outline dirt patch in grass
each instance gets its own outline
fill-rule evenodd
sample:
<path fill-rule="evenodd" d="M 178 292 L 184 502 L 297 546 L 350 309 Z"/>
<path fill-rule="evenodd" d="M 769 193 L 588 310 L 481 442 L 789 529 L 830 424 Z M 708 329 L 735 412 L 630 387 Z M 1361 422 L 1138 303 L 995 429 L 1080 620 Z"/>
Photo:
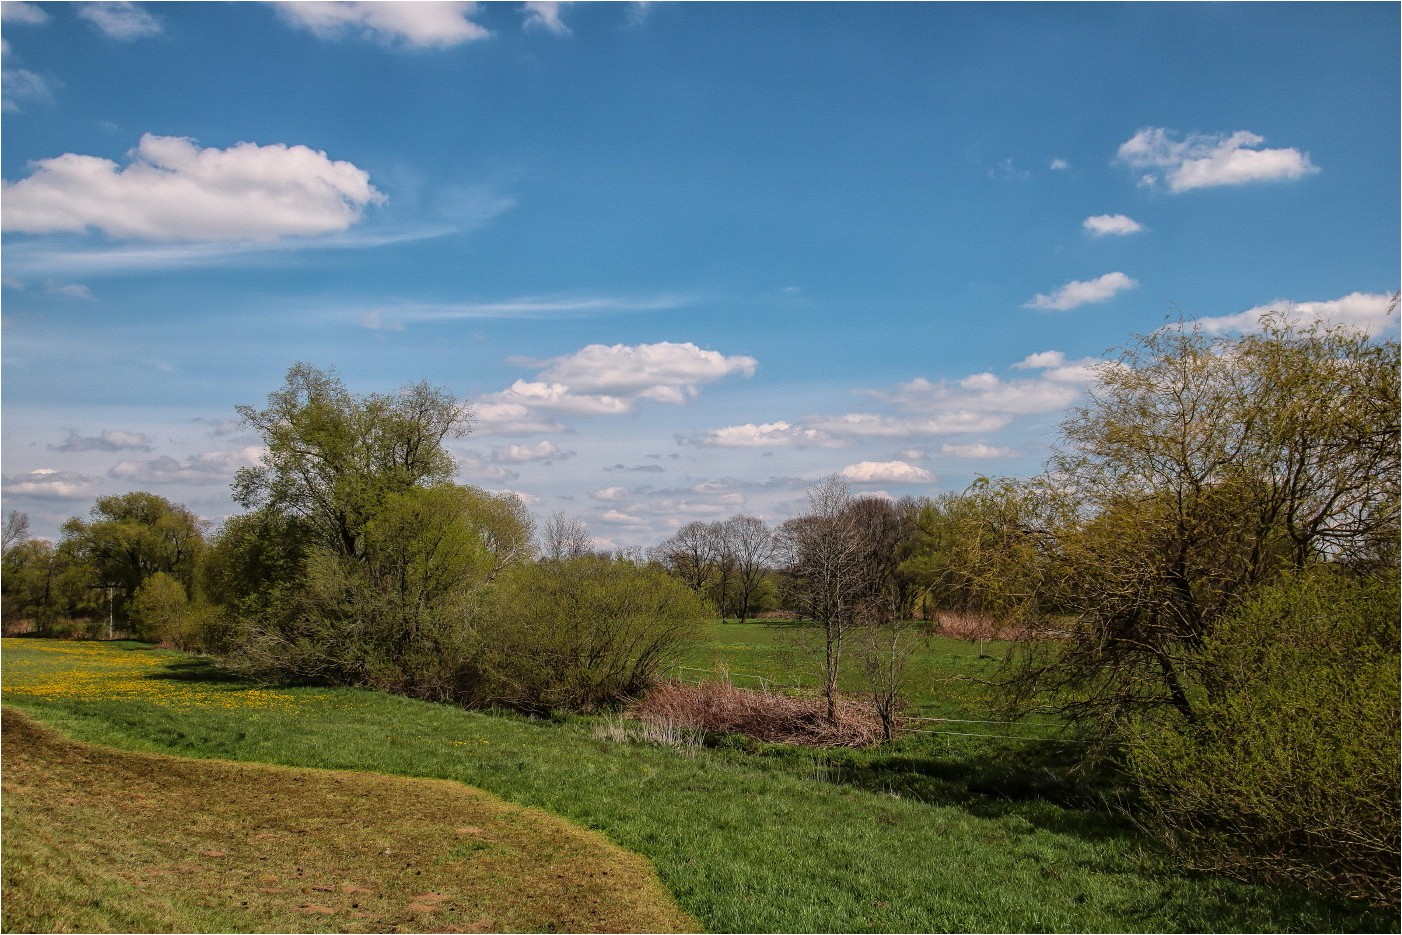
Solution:
<path fill-rule="evenodd" d="M 352 772 L 295 769 L 129 752 L 73 742 L 11 709 L 3 710 L 3 927 L 5 931 L 450 932 L 536 931 L 651 932 L 696 931 L 696 924 L 677 908 L 646 861 L 585 830 L 538 810 L 518 807 L 457 783 Z"/>

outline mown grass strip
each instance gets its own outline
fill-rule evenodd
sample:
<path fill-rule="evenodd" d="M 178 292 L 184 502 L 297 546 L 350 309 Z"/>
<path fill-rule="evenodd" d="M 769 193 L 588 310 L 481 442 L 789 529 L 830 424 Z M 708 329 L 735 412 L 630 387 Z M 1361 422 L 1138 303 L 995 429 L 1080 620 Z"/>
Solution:
<path fill-rule="evenodd" d="M 363 691 L 287 688 L 291 706 L 237 703 L 257 687 L 220 678 L 207 664 L 144 649 L 97 647 L 107 654 L 137 653 L 166 661 L 148 671 L 151 681 L 178 680 L 190 694 L 62 695 L 63 671 L 81 658 L 57 659 L 41 641 L 5 641 L 5 697 L 82 740 L 168 753 L 454 779 L 573 820 L 648 858 L 679 905 L 710 931 L 1081 931 L 1397 931 L 1397 917 L 1299 892 L 1250 886 L 1181 871 L 1131 833 L 1088 815 L 1042 802 L 1015 803 L 995 814 L 921 802 L 825 781 L 820 770 L 809 776 L 755 766 L 741 759 L 604 741 L 587 720 L 558 724 L 471 712 Z M 41 676 L 56 690 L 51 696 L 31 688 Z"/>
<path fill-rule="evenodd" d="M 129 752 L 69 741 L 12 709 L 3 710 L 3 926 L 6 931 L 343 932 L 456 931 L 566 931 L 651 932 L 696 930 L 661 887 L 647 861 L 560 819 L 450 782 L 222 762 Z"/>

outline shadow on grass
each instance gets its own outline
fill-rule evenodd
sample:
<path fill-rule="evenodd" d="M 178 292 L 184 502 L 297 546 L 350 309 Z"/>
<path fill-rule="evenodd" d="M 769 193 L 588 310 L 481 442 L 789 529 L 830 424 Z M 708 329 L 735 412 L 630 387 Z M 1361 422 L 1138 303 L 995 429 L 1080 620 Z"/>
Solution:
<path fill-rule="evenodd" d="M 159 671 L 147 674 L 145 677 L 150 679 L 203 684 L 217 684 L 228 688 L 253 689 L 260 687 L 254 683 L 220 668 L 212 659 L 193 658 L 173 661 Z"/>

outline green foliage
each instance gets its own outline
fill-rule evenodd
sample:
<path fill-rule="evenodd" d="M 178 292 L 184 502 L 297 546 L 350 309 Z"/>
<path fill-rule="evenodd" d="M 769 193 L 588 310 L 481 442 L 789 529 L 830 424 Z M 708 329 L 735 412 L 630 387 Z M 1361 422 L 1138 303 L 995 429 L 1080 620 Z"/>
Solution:
<path fill-rule="evenodd" d="M 91 522 L 75 517 L 64 523 L 60 550 L 74 567 L 81 568 L 89 587 L 112 587 L 117 624 L 126 622 L 130 614 L 129 605 L 143 583 L 156 572 L 170 575 L 188 592 L 194 588 L 197 566 L 205 548 L 204 523 L 191 511 L 154 494 L 141 491 L 99 498 L 91 513 Z"/>
<path fill-rule="evenodd" d="M 185 589 L 176 579 L 164 572 L 157 572 L 144 580 L 137 590 L 131 602 L 130 613 L 138 638 L 157 643 L 166 642 L 183 649 L 188 647 L 191 641 L 186 637 L 189 626 L 189 604 Z"/>
<path fill-rule="evenodd" d="M 1310 884 L 1395 907 L 1398 898 L 1399 798 L 1399 594 L 1396 576 L 1364 580 L 1330 569 L 1319 569 L 1268 588 L 1225 620 L 1190 659 L 1202 677 L 1196 724 L 1176 719 L 1140 719 L 1128 748 L 1130 767 L 1144 795 L 1146 814 L 1160 834 L 1198 865 L 1241 875 L 1269 875 Z"/>
<path fill-rule="evenodd" d="M 491 592 L 479 622 L 488 700 L 531 711 L 592 709 L 638 694 L 656 679 L 712 613 L 710 607 L 692 590 L 660 568 L 601 556 L 582 556 L 571 559 L 541 562 L 512 569 Z"/>

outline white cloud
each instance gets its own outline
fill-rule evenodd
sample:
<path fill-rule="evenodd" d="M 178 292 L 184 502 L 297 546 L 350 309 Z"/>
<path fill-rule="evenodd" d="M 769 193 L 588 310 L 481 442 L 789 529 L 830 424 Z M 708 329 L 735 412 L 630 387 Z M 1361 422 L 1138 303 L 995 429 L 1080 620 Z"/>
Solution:
<path fill-rule="evenodd" d="M 1248 131 L 1212 134 L 1190 133 L 1180 140 L 1172 139 L 1165 128 L 1144 128 L 1119 147 L 1118 158 L 1135 169 L 1151 169 L 1141 178 L 1146 185 L 1166 183 L 1170 191 L 1176 193 L 1200 188 L 1268 181 L 1294 180 L 1321 171 L 1310 162 L 1309 155 L 1292 148 L 1259 149 L 1265 138 Z"/>
<path fill-rule="evenodd" d="M 864 461 L 844 467 L 840 473 L 843 479 L 856 483 L 930 483 L 933 479 L 933 475 L 925 469 L 898 460 L 885 462 Z"/>
<path fill-rule="evenodd" d="M 1137 286 L 1137 282 L 1123 273 L 1117 271 L 1105 274 L 1093 280 L 1068 282 L 1049 295 L 1039 294 L 1023 306 L 1029 308 L 1059 311 L 1070 310 L 1083 305 L 1105 301 L 1119 293 Z"/>
<path fill-rule="evenodd" d="M 1020 453 L 1014 449 L 1006 447 L 991 446 L 984 443 L 975 443 L 971 444 L 942 444 L 941 453 L 948 456 L 960 458 L 977 459 L 998 458 L 1015 456 Z"/>
<path fill-rule="evenodd" d="M 518 435 L 560 432 L 565 428 L 561 423 L 533 412 L 528 406 L 520 403 L 497 400 L 483 400 L 472 403 L 472 423 L 474 432 L 489 435 Z"/>
<path fill-rule="evenodd" d="M 1016 369 L 1036 369 L 1043 370 L 1042 378 L 1058 383 L 1081 384 L 1089 384 L 1097 379 L 1101 370 L 1106 366 L 1106 362 L 1098 358 L 1088 357 L 1068 362 L 1063 352 L 1052 350 L 1029 355 L 1021 361 L 1012 366 Z"/>
<path fill-rule="evenodd" d="M 498 463 L 524 463 L 536 461 L 546 461 L 561 460 L 574 456 L 576 452 L 560 449 L 553 441 L 542 440 L 534 445 L 514 444 L 493 448 L 490 454 L 491 460 Z"/>
<path fill-rule="evenodd" d="M 535 380 L 518 380 L 503 391 L 482 396 L 476 404 L 478 418 L 490 424 L 502 417 L 507 421 L 520 423 L 541 411 L 569 415 L 611 415 L 631 412 L 642 399 L 680 406 L 699 394 L 701 386 L 733 373 L 752 374 L 757 364 L 753 358 L 742 356 L 727 357 L 715 351 L 704 350 L 691 343 L 663 343 L 637 345 L 589 345 L 570 355 L 539 361 L 523 362 L 542 369 Z"/>
<path fill-rule="evenodd" d="M 160 34 L 163 30 L 161 23 L 145 10 L 130 2 L 93 2 L 78 4 L 78 15 L 94 24 L 108 37 L 122 41 L 131 41 Z"/>
<path fill-rule="evenodd" d="M 102 431 L 98 436 L 81 436 L 77 431 L 69 430 L 68 437 L 63 444 L 48 447 L 58 451 L 69 453 L 98 450 L 111 452 L 128 450 L 149 451 L 151 447 L 151 440 L 146 434 L 117 430 Z"/>
<path fill-rule="evenodd" d="M 1143 231 L 1142 225 L 1125 215 L 1121 214 L 1088 216 L 1082 223 L 1085 230 L 1094 236 L 1101 237 L 1109 235 L 1125 236 Z"/>
<path fill-rule="evenodd" d="M 608 502 L 618 502 L 627 499 L 628 495 L 627 491 L 621 487 L 613 486 L 594 491 L 590 493 L 591 498 L 601 501 Z"/>
<path fill-rule="evenodd" d="M 87 286 L 76 283 L 62 283 L 51 281 L 45 285 L 45 293 L 53 296 L 91 301 L 95 300 L 95 296 Z"/>
<path fill-rule="evenodd" d="M 16 182 L 3 182 L 4 230 L 40 233 L 97 228 L 115 237 L 168 241 L 269 241 L 283 236 L 312 235 L 344 230 L 359 220 L 366 205 L 384 201 L 363 170 L 346 161 L 332 161 L 325 153 L 300 145 L 239 143 L 227 149 L 199 148 L 191 139 L 145 134 L 124 169 L 106 158 L 68 154 L 36 162 L 31 176 Z"/>
<path fill-rule="evenodd" d="M 559 36 L 571 36 L 571 30 L 560 18 L 560 12 L 562 7 L 569 4 L 562 2 L 548 2 L 548 0 L 529 0 L 523 5 L 526 15 L 523 26 L 527 29 L 540 28 Z"/>
<path fill-rule="evenodd" d="M 1069 162 L 1063 158 L 1058 157 L 1053 159 L 1048 168 L 1053 171 L 1064 171 L 1070 168 Z"/>
<path fill-rule="evenodd" d="M 543 502 L 542 498 L 533 494 L 523 491 L 508 489 L 500 489 L 502 490 L 490 491 L 499 495 L 504 494 L 510 494 L 520 499 L 522 503 L 528 506 L 533 505 L 537 505 Z"/>
<path fill-rule="evenodd" d="M 300 0 L 277 4 L 281 15 L 292 24 L 306 28 L 321 39 L 339 39 L 349 34 L 411 48 L 444 48 L 488 37 L 490 31 L 470 19 L 478 10 L 479 4 L 471 2 L 335 2 L 331 0 Z"/>
<path fill-rule="evenodd" d="M 618 524 L 637 524 L 644 521 L 640 518 L 614 509 L 610 509 L 597 514 L 599 520 L 607 523 Z"/>
<path fill-rule="evenodd" d="M 117 462 L 108 472 L 110 477 L 136 484 L 151 485 L 168 483 L 227 484 L 238 468 L 257 464 L 265 450 L 255 445 L 238 450 L 207 452 L 189 456 L 183 462 L 173 457 L 163 456 L 148 460 L 130 460 Z"/>
<path fill-rule="evenodd" d="M 1348 326 L 1365 331 L 1374 336 L 1398 330 L 1398 319 L 1394 310 L 1393 297 L 1386 294 L 1355 292 L 1335 300 L 1298 302 L 1282 300 L 1258 306 L 1234 315 L 1200 318 L 1197 323 L 1210 333 L 1250 331 L 1259 327 L 1263 317 L 1273 311 L 1289 322 L 1307 324 L 1319 319 L 1331 324 Z"/>
<path fill-rule="evenodd" d="M 890 438 L 895 439 L 977 431 L 994 431 L 1005 426 L 1011 420 L 1007 415 L 972 411 L 963 409 L 953 409 L 926 416 L 893 416 L 870 413 L 849 413 L 837 416 L 822 415 L 810 417 L 807 425 L 824 437 L 834 439 L 841 444 L 846 444 L 855 439 L 868 438 Z"/>
<path fill-rule="evenodd" d="M 711 430 L 693 439 L 697 444 L 708 447 L 733 448 L 797 445 L 833 445 L 838 443 L 816 430 L 793 425 L 785 421 L 760 424 L 750 423 Z"/>
<path fill-rule="evenodd" d="M 5 0 L 0 5 L 0 21 L 6 23 L 30 25 L 38 25 L 47 22 L 49 17 L 37 4 L 20 0 Z"/>
<path fill-rule="evenodd" d="M 24 474 L 14 475 L 4 475 L 3 480 L 3 492 L 8 495 L 25 495 L 44 498 L 63 499 L 80 499 L 87 496 L 93 479 L 77 473 L 46 468 L 39 468 Z"/>
<path fill-rule="evenodd" d="M 47 80 L 38 74 L 22 68 L 6 69 L 0 75 L 0 110 L 6 113 L 15 113 L 21 111 L 25 105 L 33 103 L 40 104 L 48 104 L 53 102 L 54 96 Z"/>
<path fill-rule="evenodd" d="M 752 376 L 758 363 L 754 358 L 740 355 L 727 357 L 716 351 L 702 349 L 691 343 L 660 342 L 653 344 L 627 345 L 589 345 L 570 355 L 553 359 L 539 376 L 540 380 L 567 384 L 572 392 L 599 394 L 637 395 L 666 402 L 679 403 L 698 394 L 699 386 L 735 373 Z"/>

